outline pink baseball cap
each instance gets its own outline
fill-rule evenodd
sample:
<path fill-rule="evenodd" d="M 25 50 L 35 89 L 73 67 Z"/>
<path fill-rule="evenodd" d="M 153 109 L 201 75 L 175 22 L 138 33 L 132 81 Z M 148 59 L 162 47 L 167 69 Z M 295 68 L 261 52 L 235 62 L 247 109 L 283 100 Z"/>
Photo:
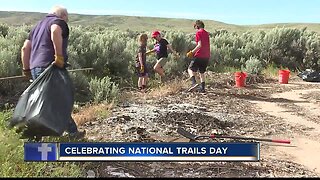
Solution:
<path fill-rule="evenodd" d="M 160 32 L 158 31 L 154 31 L 152 34 L 152 38 L 154 38 L 158 35 L 160 35 Z"/>

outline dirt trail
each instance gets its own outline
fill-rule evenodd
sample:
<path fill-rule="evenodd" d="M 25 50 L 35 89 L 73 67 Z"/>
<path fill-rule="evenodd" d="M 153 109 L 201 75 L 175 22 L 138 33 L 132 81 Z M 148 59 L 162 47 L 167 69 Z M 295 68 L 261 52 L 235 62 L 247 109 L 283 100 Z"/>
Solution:
<path fill-rule="evenodd" d="M 261 161 L 253 163 L 237 162 L 232 163 L 226 162 L 154 162 L 150 163 L 144 162 L 125 162 L 121 163 L 107 162 L 100 163 L 94 170 L 102 177 L 125 177 L 126 172 L 135 177 L 320 177 L 320 155 L 320 138 L 320 116 L 318 112 L 320 105 L 320 84 L 306 83 L 296 78 L 291 79 L 290 85 L 279 85 L 277 80 L 271 79 L 264 80 L 260 83 L 247 84 L 247 88 L 235 88 L 232 84 L 233 74 L 208 74 L 208 89 L 206 94 L 192 93 L 186 93 L 189 84 L 181 85 L 177 81 L 144 94 L 133 91 L 129 91 L 123 94 L 123 99 L 117 106 L 113 107 L 107 118 L 98 118 L 83 124 L 82 128 L 86 129 L 88 140 L 100 141 L 129 142 L 189 142 L 176 132 L 178 126 L 196 134 L 210 134 L 215 133 L 236 136 L 256 137 L 272 139 L 290 139 L 292 143 L 287 145 L 265 142 L 261 143 Z M 214 139 L 207 142 L 234 142 L 229 139 Z"/>
<path fill-rule="evenodd" d="M 261 151 L 266 156 L 277 158 L 284 160 L 289 160 L 302 165 L 320 175 L 320 139 L 318 138 L 320 135 L 320 121 L 319 114 L 320 104 L 316 101 L 311 101 L 303 97 L 311 93 L 320 93 L 320 88 L 304 89 L 294 90 L 287 92 L 272 94 L 271 101 L 252 101 L 261 112 L 280 118 L 291 125 L 301 126 L 305 126 L 303 133 L 294 132 L 286 138 L 290 138 L 291 142 L 291 146 L 271 146 L 265 152 Z M 299 86 L 299 84 L 289 84 L 283 86 Z"/>

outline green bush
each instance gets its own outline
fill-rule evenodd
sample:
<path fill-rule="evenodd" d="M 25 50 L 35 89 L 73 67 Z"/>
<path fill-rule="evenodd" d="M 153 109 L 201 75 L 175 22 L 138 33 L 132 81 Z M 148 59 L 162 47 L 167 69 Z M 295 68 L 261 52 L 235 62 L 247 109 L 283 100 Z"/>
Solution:
<path fill-rule="evenodd" d="M 177 51 L 177 53 L 184 54 L 186 54 L 190 49 L 190 45 L 192 45 L 192 36 L 187 36 L 185 33 L 181 32 L 167 32 L 165 36 L 165 37 L 169 42 L 175 51 Z"/>
<path fill-rule="evenodd" d="M 96 77 L 92 79 L 91 80 L 89 84 L 90 84 L 90 90 L 93 96 L 94 102 L 98 103 L 103 102 L 108 102 L 117 101 L 117 100 L 119 96 L 119 89 L 118 85 L 113 82 L 111 82 L 111 78 L 107 76 L 107 77 L 100 79 Z"/>
<path fill-rule="evenodd" d="M 130 77 L 129 69 L 128 71 L 129 63 L 134 56 L 125 51 L 128 39 L 126 36 L 127 32 L 122 32 L 109 30 L 101 31 L 95 31 L 95 29 L 84 31 L 80 27 L 76 27 L 71 30 L 70 36 L 70 45 L 68 50 L 69 52 L 70 63 L 75 66 L 80 67 L 92 67 L 96 70 L 92 72 L 94 76 L 100 77 L 109 76 L 113 78 L 113 79 L 121 77 Z"/>
<path fill-rule="evenodd" d="M 74 86 L 75 94 L 75 101 L 77 102 L 84 103 L 90 101 L 91 99 L 90 95 L 89 82 L 90 81 L 88 77 L 82 72 L 73 72 L 75 73 L 70 73 L 70 76 L 72 80 Z"/>
<path fill-rule="evenodd" d="M 0 36 L 5 37 L 7 36 L 9 30 L 9 26 L 5 24 L 0 24 Z"/>
<path fill-rule="evenodd" d="M 314 69 L 320 69 L 320 36 L 316 33 L 308 31 L 306 28 L 301 29 L 293 28 L 276 28 L 266 31 L 249 31 L 241 34 L 229 32 L 225 30 L 214 30 L 210 33 L 211 51 L 210 63 L 208 69 L 213 70 L 218 68 L 223 71 L 231 68 L 240 69 L 242 66 L 255 73 L 260 73 L 252 67 L 261 67 L 266 68 L 269 64 L 273 64 L 277 67 L 288 68 L 292 70 L 301 70 L 309 68 Z M 70 26 L 70 38 L 68 51 L 69 55 L 69 61 L 74 68 L 94 67 L 94 71 L 86 74 L 82 77 L 73 78 L 76 86 L 78 90 L 82 90 L 88 87 L 84 79 L 90 79 L 93 77 L 103 78 L 107 76 L 119 85 L 127 85 L 135 76 L 135 60 L 138 48 L 138 37 L 141 33 L 145 33 L 150 36 L 151 32 L 122 31 L 112 30 L 102 26 Z M 15 27 L 9 27 L 5 25 L 0 25 L 2 36 L 0 36 L 0 77 L 17 75 L 21 75 L 21 70 L 20 49 L 29 32 L 32 27 L 27 26 Z M 182 32 L 172 31 L 162 31 L 162 33 L 172 46 L 181 56 L 180 60 L 176 61 L 171 58 L 165 68 L 167 75 L 175 76 L 181 74 L 187 67 L 189 59 L 185 57 L 186 52 L 194 48 L 195 44 L 194 39 L 195 33 L 187 34 Z M 151 79 L 155 77 L 152 68 L 156 61 L 154 54 L 147 57 L 147 62 L 150 69 Z M 149 37 L 147 49 L 153 48 L 155 41 Z M 8 91 L 10 86 L 1 86 L 0 91 Z M 252 56 L 256 58 L 254 62 Z"/>
<path fill-rule="evenodd" d="M 8 27 L 8 31 L 5 36 L 0 36 L 0 77 L 4 77 L 22 75 L 22 70 L 21 57 L 20 59 L 21 53 L 21 48 L 23 43 L 27 36 L 27 28 L 24 26 L 20 27 Z M 5 81 L 0 81 L 0 93 L 4 95 L 8 95 L 12 96 L 18 94 L 23 91 L 25 87 L 25 83 L 20 83 L 20 81 L 14 80 L 7 80 Z"/>
<path fill-rule="evenodd" d="M 168 61 L 164 67 L 165 72 L 167 76 L 172 76 L 172 77 L 181 75 L 183 72 L 187 70 L 186 67 L 186 62 L 188 62 L 183 59 L 184 58 L 176 59 L 172 56 L 174 55 L 169 55 L 168 60 Z"/>
<path fill-rule="evenodd" d="M 250 74 L 256 75 L 260 75 L 263 69 L 262 63 L 258 58 L 254 57 L 250 57 L 250 59 L 246 61 L 245 66 L 245 68 L 243 68 L 244 71 Z"/>

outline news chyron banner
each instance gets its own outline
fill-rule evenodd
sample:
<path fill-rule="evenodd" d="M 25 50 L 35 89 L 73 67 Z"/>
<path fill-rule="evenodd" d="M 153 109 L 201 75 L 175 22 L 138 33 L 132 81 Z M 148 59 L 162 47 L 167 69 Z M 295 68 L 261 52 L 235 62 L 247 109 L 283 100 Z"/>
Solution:
<path fill-rule="evenodd" d="M 260 143 L 24 143 L 24 157 L 25 161 L 245 161 L 247 162 L 260 160 Z"/>

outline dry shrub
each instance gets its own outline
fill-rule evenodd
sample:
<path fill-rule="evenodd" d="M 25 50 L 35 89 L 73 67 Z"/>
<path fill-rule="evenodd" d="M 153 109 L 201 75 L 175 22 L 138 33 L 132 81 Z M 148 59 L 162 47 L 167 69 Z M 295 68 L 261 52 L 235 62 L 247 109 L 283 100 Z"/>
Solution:
<path fill-rule="evenodd" d="M 114 104 L 112 103 L 108 104 L 97 104 L 89 105 L 82 107 L 79 111 L 79 112 L 73 114 L 72 116 L 78 126 L 82 125 L 88 122 L 92 122 L 97 120 L 107 118 L 110 114 L 112 107 L 113 109 Z"/>
<path fill-rule="evenodd" d="M 148 94 L 149 96 L 156 97 L 168 96 L 170 95 L 177 94 L 179 92 L 188 85 L 188 80 L 174 79 L 174 80 L 169 82 L 164 85 L 159 87 L 160 88 L 152 89 Z"/>

